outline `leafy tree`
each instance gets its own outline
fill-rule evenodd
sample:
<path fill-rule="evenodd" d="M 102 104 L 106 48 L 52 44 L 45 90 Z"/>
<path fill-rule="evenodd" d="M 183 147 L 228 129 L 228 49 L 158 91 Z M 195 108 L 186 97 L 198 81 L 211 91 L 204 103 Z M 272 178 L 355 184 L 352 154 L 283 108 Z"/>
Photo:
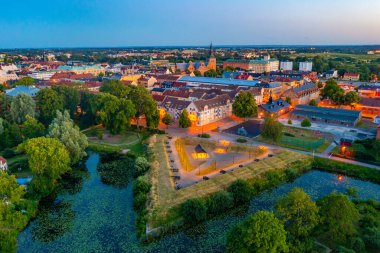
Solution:
<path fill-rule="evenodd" d="M 228 192 L 232 194 L 234 201 L 234 202 L 236 205 L 248 203 L 250 201 L 251 197 L 251 190 L 250 186 L 247 181 L 241 180 L 239 179 L 232 183 L 228 188 Z"/>
<path fill-rule="evenodd" d="M 56 181 L 61 178 L 62 175 L 71 169 L 69 166 L 70 162 L 70 157 L 68 152 L 64 145 L 59 140 L 51 138 L 40 137 L 38 138 L 31 139 L 18 146 L 18 150 L 27 154 L 29 166 L 34 175 L 30 187 L 34 191 L 42 196 L 47 196 L 54 189 Z"/>
<path fill-rule="evenodd" d="M 309 118 L 306 117 L 306 119 L 305 117 L 301 123 L 301 126 L 304 127 L 311 127 L 311 123 Z"/>
<path fill-rule="evenodd" d="M 235 115 L 242 118 L 257 116 L 258 110 L 254 96 L 249 92 L 240 92 L 236 97 L 234 102 L 232 106 L 232 110 Z"/>
<path fill-rule="evenodd" d="M 355 105 L 353 104 L 360 102 L 361 98 L 359 97 L 358 93 L 354 91 L 351 91 L 347 93 L 344 97 L 344 104 L 346 105 L 350 105 L 352 107 Z"/>
<path fill-rule="evenodd" d="M 54 118 L 56 116 L 56 112 L 57 110 L 62 111 L 63 109 L 63 97 L 59 96 L 57 92 L 51 89 L 47 88 L 43 89 L 41 89 L 37 94 L 36 98 L 37 102 L 37 107 L 39 110 L 39 118 L 42 123 L 46 126 L 48 126 Z"/>
<path fill-rule="evenodd" d="M 36 116 L 35 115 L 35 110 L 36 106 L 35 102 L 29 95 L 22 93 L 17 95 L 12 99 L 11 106 L 11 110 L 10 108 L 12 118 L 15 123 L 20 124 L 26 120 L 26 116 L 28 115 L 32 117 Z"/>
<path fill-rule="evenodd" d="M 201 76 L 202 76 L 201 72 L 197 70 L 193 71 L 193 74 L 198 77 Z"/>
<path fill-rule="evenodd" d="M 45 129 L 44 125 L 41 123 L 36 119 L 28 115 L 27 114 L 26 119 L 23 124 L 22 132 L 24 136 L 25 139 L 29 139 L 39 137 L 44 135 Z"/>
<path fill-rule="evenodd" d="M 286 233 L 283 224 L 270 212 L 264 211 L 260 211 L 249 217 L 246 221 L 245 221 L 234 228 L 229 232 L 227 241 L 227 252 L 269 252 L 273 253 L 278 252 L 288 252 L 288 247 L 286 241 Z"/>
<path fill-rule="evenodd" d="M 191 224 L 195 224 L 205 220 L 207 216 L 207 208 L 203 200 L 201 199 L 189 199 L 184 202 L 181 206 L 181 215 L 184 219 L 185 223 Z"/>
<path fill-rule="evenodd" d="M 187 128 L 191 126 L 191 122 L 189 118 L 189 115 L 186 109 L 184 109 L 180 115 L 179 120 L 179 127 L 183 128 Z"/>
<path fill-rule="evenodd" d="M 36 80 L 30 77 L 24 77 L 14 83 L 15 86 L 21 85 L 26 86 L 31 86 L 35 84 L 36 82 Z"/>
<path fill-rule="evenodd" d="M 330 79 L 326 81 L 326 85 L 324 87 L 321 92 L 321 97 L 322 99 L 326 99 L 328 98 L 332 100 L 335 104 L 340 105 L 344 102 L 344 90 L 338 85 L 336 80 L 334 79 Z"/>
<path fill-rule="evenodd" d="M 80 132 L 78 127 L 74 125 L 74 123 L 71 119 L 69 114 L 66 109 L 63 114 L 59 111 L 57 111 L 56 118 L 52 122 L 49 127 L 47 136 L 52 138 L 56 138 L 62 142 L 65 146 L 70 155 L 72 165 L 75 164 L 81 160 L 86 154 L 85 150 L 88 145 L 87 136 Z"/>
<path fill-rule="evenodd" d="M 230 66 L 227 66 L 224 71 L 227 72 L 232 72 L 236 70 L 232 67 Z"/>
<path fill-rule="evenodd" d="M 67 110 L 69 110 L 70 116 L 73 118 L 77 110 L 77 106 L 79 105 L 81 96 L 80 91 L 76 88 L 64 85 L 57 85 L 59 86 L 54 86 L 52 89 L 56 91 L 62 98 L 63 96 L 63 108 Z"/>
<path fill-rule="evenodd" d="M 207 71 L 204 73 L 205 78 L 206 77 L 217 77 L 217 73 L 216 70 L 212 69 Z"/>
<path fill-rule="evenodd" d="M 338 242 L 344 243 L 348 237 L 353 235 L 356 231 L 355 226 L 359 219 L 359 213 L 354 204 L 349 200 L 347 196 L 342 194 L 333 193 L 319 200 L 316 204 L 319 206 L 322 223 L 322 228 L 323 234 L 332 240 Z"/>
<path fill-rule="evenodd" d="M 16 242 L 18 234 L 27 224 L 30 216 L 34 215 L 35 208 L 32 207 L 32 202 L 24 199 L 25 188 L 17 183 L 14 175 L 8 175 L 6 172 L 0 171 L 0 197 L 1 195 L 0 206 L 0 252 L 16 252 Z"/>
<path fill-rule="evenodd" d="M 147 125 L 158 125 L 159 121 L 159 118 L 157 118 L 159 115 L 157 109 L 157 105 L 156 103 L 145 88 L 141 86 L 130 86 L 128 87 L 128 91 L 127 98 L 133 103 L 135 110 L 135 115 L 134 115 L 136 119 L 137 127 L 139 130 L 139 118 L 143 115 L 145 115 L 147 121 Z"/>
<path fill-rule="evenodd" d="M 312 99 L 309 103 L 310 106 L 318 106 L 318 105 L 315 99 Z"/>
<path fill-rule="evenodd" d="M 131 117 L 135 115 L 135 108 L 133 104 L 130 100 L 124 99 L 120 99 L 110 94 L 100 94 L 99 98 L 99 107 L 101 109 L 99 114 L 101 121 L 112 134 L 117 134 L 122 132 L 126 130 L 126 128 L 130 126 Z"/>
<path fill-rule="evenodd" d="M 148 128 L 151 128 L 156 129 L 158 127 L 160 119 L 159 111 L 156 109 L 151 113 L 146 116 L 146 123 Z"/>
<path fill-rule="evenodd" d="M 169 126 L 172 122 L 173 124 L 173 120 L 170 114 L 166 113 L 162 119 L 162 121 L 165 125 Z"/>
<path fill-rule="evenodd" d="M 102 83 L 102 85 L 100 88 L 100 92 L 108 93 L 113 95 L 119 98 L 125 98 L 128 93 L 128 89 L 126 85 L 122 82 L 121 81 L 112 79 L 113 80 L 108 80 Z"/>
<path fill-rule="evenodd" d="M 288 119 L 288 124 L 292 124 L 292 120 L 290 119 Z"/>
<path fill-rule="evenodd" d="M 278 218 L 284 222 L 286 231 L 290 233 L 293 237 L 298 239 L 305 238 L 309 235 L 319 222 L 318 209 L 317 205 L 311 200 L 310 196 L 305 193 L 301 188 L 295 188 L 284 197 L 285 198 L 280 199 L 276 205 L 276 214 Z"/>
<path fill-rule="evenodd" d="M 81 95 L 80 105 L 81 109 L 81 122 L 88 126 L 92 126 L 96 123 L 97 115 L 98 111 L 100 110 L 99 99 L 98 100 L 99 95 L 87 92 L 82 92 Z"/>
<path fill-rule="evenodd" d="M 262 127 L 262 132 L 261 134 L 264 138 L 269 139 L 275 142 L 277 142 L 281 139 L 283 132 L 283 126 L 275 117 L 271 116 L 268 115 L 264 120 L 264 123 Z"/>
<path fill-rule="evenodd" d="M 141 176 L 145 174 L 150 168 L 150 164 L 149 163 L 145 157 L 138 157 L 135 161 L 134 167 L 135 171 L 135 177 Z"/>
<path fill-rule="evenodd" d="M 231 193 L 224 191 L 220 191 L 222 192 L 218 192 L 211 196 L 208 202 L 208 212 L 214 214 L 221 214 L 227 210 L 233 207 L 234 203 L 234 201 L 233 197 Z"/>

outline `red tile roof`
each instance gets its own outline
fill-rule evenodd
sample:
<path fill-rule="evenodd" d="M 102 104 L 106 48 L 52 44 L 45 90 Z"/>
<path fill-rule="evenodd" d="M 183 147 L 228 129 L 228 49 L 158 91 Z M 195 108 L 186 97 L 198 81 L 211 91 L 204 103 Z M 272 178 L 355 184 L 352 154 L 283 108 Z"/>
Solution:
<path fill-rule="evenodd" d="M 0 156 L 0 160 L 3 164 L 7 163 L 7 161 L 4 157 Z"/>

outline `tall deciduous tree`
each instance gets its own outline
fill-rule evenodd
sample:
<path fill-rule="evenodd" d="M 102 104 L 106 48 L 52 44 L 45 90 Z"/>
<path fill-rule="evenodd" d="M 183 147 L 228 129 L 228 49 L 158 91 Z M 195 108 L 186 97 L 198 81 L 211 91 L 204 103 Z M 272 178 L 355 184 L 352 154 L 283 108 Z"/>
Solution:
<path fill-rule="evenodd" d="M 120 99 L 110 94 L 102 94 L 98 97 L 99 101 L 99 105 L 101 109 L 99 115 L 102 122 L 106 127 L 112 134 L 117 134 L 121 132 L 126 130 L 126 128 L 130 126 L 130 120 L 136 113 L 135 107 L 131 101 L 126 99 Z"/>
<path fill-rule="evenodd" d="M 173 121 L 173 120 L 170 114 L 166 113 L 162 119 L 162 121 L 165 125 L 169 126 Z"/>
<path fill-rule="evenodd" d="M 135 115 L 137 126 L 138 128 L 139 126 L 139 120 L 140 116 L 145 115 L 148 125 L 154 125 L 156 121 L 158 125 L 159 120 L 157 121 L 157 116 L 156 118 L 154 117 L 158 115 L 157 109 L 157 105 L 156 103 L 145 88 L 141 86 L 131 86 L 129 87 L 128 88 L 128 92 L 127 97 L 133 104 L 135 108 Z"/>
<path fill-rule="evenodd" d="M 24 139 L 29 139 L 43 136 L 45 131 L 45 128 L 43 124 L 38 121 L 38 120 L 27 115 L 26 119 L 23 124 L 22 130 L 23 136 L 24 134 Z"/>
<path fill-rule="evenodd" d="M 288 247 L 286 241 L 286 234 L 283 223 L 275 217 L 273 213 L 265 211 L 259 211 L 247 219 L 246 221 L 232 229 L 228 235 L 227 252 L 269 252 L 273 253 L 278 252 L 288 252 Z"/>
<path fill-rule="evenodd" d="M 330 79 L 326 81 L 326 85 L 324 87 L 321 92 L 321 97 L 322 99 L 326 99 L 328 98 L 332 100 L 336 105 L 340 105 L 344 103 L 344 90 L 338 85 L 336 80 L 332 79 Z"/>
<path fill-rule="evenodd" d="M 236 97 L 232 107 L 232 110 L 235 115 L 242 118 L 257 116 L 258 111 L 258 107 L 255 100 L 254 96 L 249 92 L 240 92 L 237 97 Z"/>
<path fill-rule="evenodd" d="M 31 139 L 18 146 L 18 150 L 27 154 L 29 166 L 34 175 L 31 184 L 31 189 L 42 196 L 46 196 L 51 193 L 55 186 L 55 182 L 66 172 L 70 170 L 70 158 L 69 153 L 64 145 L 57 139 L 53 138 L 40 137 L 38 138 Z"/>
<path fill-rule="evenodd" d="M 77 106 L 79 105 L 80 101 L 80 91 L 76 88 L 63 85 L 57 85 L 59 86 L 54 86 L 53 89 L 54 90 L 63 98 L 63 108 L 69 111 L 71 117 L 73 118 L 77 110 Z"/>
<path fill-rule="evenodd" d="M 351 91 L 347 93 L 344 97 L 344 104 L 347 105 L 351 105 L 349 106 L 354 107 L 355 103 L 361 102 L 360 101 L 361 99 L 357 92 L 353 91 Z"/>
<path fill-rule="evenodd" d="M 57 110 L 62 111 L 63 109 L 63 98 L 55 91 L 49 88 L 44 88 L 38 92 L 36 97 L 37 101 L 37 105 L 39 112 L 39 118 L 42 123 L 46 126 L 48 126 L 54 118 L 56 116 L 56 112 Z"/>
<path fill-rule="evenodd" d="M 101 87 L 100 88 L 100 92 L 108 93 L 113 95 L 119 98 L 125 98 L 128 93 L 128 89 L 126 85 L 122 82 L 118 80 L 110 80 L 103 82 Z"/>
<path fill-rule="evenodd" d="M 29 95 L 22 93 L 13 97 L 11 104 L 11 114 L 13 121 L 17 123 L 18 124 L 20 124 L 26 120 L 26 116 L 28 115 L 32 117 L 36 116 L 35 115 L 35 111 L 36 105 L 34 100 Z"/>
<path fill-rule="evenodd" d="M 64 113 L 57 111 L 56 118 L 52 122 L 49 127 L 48 132 L 48 137 L 55 138 L 59 139 L 65 146 L 69 153 L 71 159 L 71 163 L 74 164 L 80 161 L 86 154 L 85 150 L 88 145 L 87 136 L 81 133 L 79 129 L 74 123 L 71 119 L 69 114 L 67 110 L 65 110 Z"/>
<path fill-rule="evenodd" d="M 290 233 L 294 237 L 298 239 L 307 237 L 319 222 L 318 209 L 317 205 L 311 200 L 310 196 L 305 193 L 301 188 L 295 188 L 284 197 L 285 198 L 280 199 L 276 205 L 276 213 L 279 218 L 284 222 L 286 231 Z"/>
<path fill-rule="evenodd" d="M 179 120 L 179 127 L 183 128 L 187 128 L 191 126 L 191 122 L 189 118 L 189 115 L 186 109 L 184 109 L 180 115 Z"/>
<path fill-rule="evenodd" d="M 275 142 L 278 142 L 281 138 L 282 137 L 283 125 L 273 116 L 269 116 L 269 115 L 264 119 L 264 123 L 262 127 L 262 132 L 261 134 L 264 138 L 269 139 Z"/>
<path fill-rule="evenodd" d="M 333 240 L 342 243 L 346 242 L 347 238 L 352 235 L 356 232 L 355 225 L 359 219 L 359 213 L 354 204 L 349 200 L 347 196 L 342 194 L 333 193 L 319 200 L 317 203 L 320 209 L 320 213 L 322 221 L 322 226 L 325 232 L 324 234 Z"/>

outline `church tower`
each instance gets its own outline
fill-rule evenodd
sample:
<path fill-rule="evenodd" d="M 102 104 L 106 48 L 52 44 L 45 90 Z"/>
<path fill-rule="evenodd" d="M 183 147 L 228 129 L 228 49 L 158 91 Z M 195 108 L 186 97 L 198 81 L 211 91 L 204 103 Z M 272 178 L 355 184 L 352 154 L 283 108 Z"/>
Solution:
<path fill-rule="evenodd" d="M 210 69 L 216 70 L 216 59 L 214 54 L 213 45 L 211 41 L 209 52 L 209 59 L 207 67 Z"/>

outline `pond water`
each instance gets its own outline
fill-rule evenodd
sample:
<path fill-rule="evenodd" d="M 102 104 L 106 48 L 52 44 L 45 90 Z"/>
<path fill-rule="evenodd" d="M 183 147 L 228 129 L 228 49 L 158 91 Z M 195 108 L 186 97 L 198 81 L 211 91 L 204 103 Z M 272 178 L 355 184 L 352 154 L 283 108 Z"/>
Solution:
<path fill-rule="evenodd" d="M 375 199 L 380 202 L 380 185 L 344 177 L 337 177 L 337 175 L 318 171 L 312 171 L 305 174 L 293 182 L 282 185 L 270 191 L 265 192 L 257 197 L 253 198 L 249 207 L 243 210 L 237 210 L 222 217 L 217 218 L 189 230 L 181 231 L 148 245 L 141 245 L 137 238 L 135 230 L 135 214 L 133 210 L 132 182 L 126 188 L 117 188 L 103 184 L 96 169 L 99 159 L 99 155 L 91 154 L 86 163 L 88 173 L 83 175 L 83 183 L 75 190 L 69 190 L 59 195 L 53 202 L 42 205 L 40 213 L 18 237 L 18 252 L 22 253 L 43 252 L 61 253 L 66 252 L 190 252 L 224 252 L 227 231 L 250 214 L 259 210 L 268 210 L 272 209 L 276 201 L 295 187 L 302 187 L 314 200 L 333 192 L 345 192 L 348 187 L 354 187 L 358 189 L 360 198 L 365 199 Z"/>

